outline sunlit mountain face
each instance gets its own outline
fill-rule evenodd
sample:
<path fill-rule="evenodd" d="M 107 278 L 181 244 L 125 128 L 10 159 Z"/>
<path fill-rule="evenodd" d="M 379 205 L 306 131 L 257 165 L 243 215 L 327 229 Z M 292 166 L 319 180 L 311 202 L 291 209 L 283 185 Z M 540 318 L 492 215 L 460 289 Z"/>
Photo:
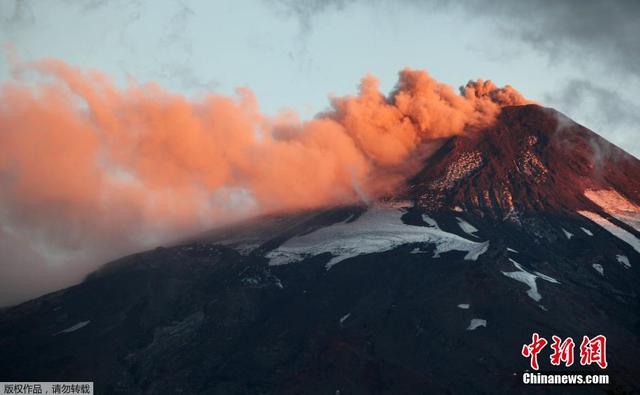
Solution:
<path fill-rule="evenodd" d="M 445 136 L 418 169 L 404 176 L 407 181 L 365 203 L 349 203 L 263 216 L 203 233 L 180 243 L 136 254 L 105 264 L 80 284 L 1 311 L 0 320 L 0 370 L 6 380 L 56 381 L 63 377 L 95 382 L 100 393 L 345 394 L 438 393 L 542 393 L 548 388 L 522 385 L 521 374 L 531 367 L 520 351 L 535 331 L 546 338 L 606 335 L 611 384 L 605 388 L 614 393 L 632 392 L 640 387 L 637 358 L 640 353 L 640 161 L 554 110 L 529 104 L 503 107 L 495 119 L 472 132 Z M 600 366 L 555 366 L 541 356 L 540 371 L 602 373 Z M 582 386 L 579 393 L 603 393 L 603 386 Z"/>

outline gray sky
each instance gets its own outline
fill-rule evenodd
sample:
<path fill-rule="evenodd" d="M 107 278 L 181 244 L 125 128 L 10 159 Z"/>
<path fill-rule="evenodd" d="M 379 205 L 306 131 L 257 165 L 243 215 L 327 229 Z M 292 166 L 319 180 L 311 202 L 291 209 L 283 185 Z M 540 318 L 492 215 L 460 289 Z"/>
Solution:
<path fill-rule="evenodd" d="M 237 86 L 248 86 L 258 97 L 262 111 L 270 115 L 283 108 L 294 108 L 307 119 L 328 106 L 327 95 L 354 93 L 360 79 L 369 72 L 379 77 L 383 90 L 391 90 L 401 67 L 426 69 L 436 78 L 456 87 L 470 79 L 489 78 L 500 84 L 511 84 L 528 97 L 561 110 L 635 155 L 640 156 L 637 121 L 640 101 L 635 94 L 640 86 L 640 15 L 638 1 L 478 1 L 450 2 L 431 0 L 314 1 L 266 0 L 211 1 L 89 0 L 48 1 L 18 0 L 0 2 L 0 41 L 14 46 L 24 60 L 48 56 L 60 58 L 75 65 L 104 71 L 121 84 L 129 77 L 141 82 L 152 80 L 169 89 L 194 96 L 209 91 L 232 94 Z M 8 79 L 8 67 L 6 62 L 0 63 L 0 79 Z"/>

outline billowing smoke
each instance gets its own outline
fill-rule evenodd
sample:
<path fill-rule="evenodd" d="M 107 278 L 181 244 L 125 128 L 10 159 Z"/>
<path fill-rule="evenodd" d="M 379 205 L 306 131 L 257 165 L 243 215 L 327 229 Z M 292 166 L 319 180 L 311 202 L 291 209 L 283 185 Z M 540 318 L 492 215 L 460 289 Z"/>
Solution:
<path fill-rule="evenodd" d="M 235 98 L 212 94 L 194 100 L 165 90 L 155 84 L 131 84 L 120 89 L 101 73 L 80 71 L 60 61 L 50 59 L 27 64 L 14 64 L 14 78 L 0 86 L 0 246 L 2 250 L 0 305 L 14 302 L 76 281 L 103 261 L 134 250 L 149 247 L 241 217 L 272 211 L 292 210 L 371 199 L 395 189 L 435 139 L 471 132 L 493 121 L 503 105 L 524 104 L 522 96 L 511 87 L 498 88 L 489 81 L 470 82 L 458 92 L 434 80 L 425 71 L 402 70 L 395 90 L 387 97 L 380 92 L 375 77 L 363 78 L 358 95 L 332 99 L 330 110 L 304 122 L 291 113 L 268 116 L 260 113 L 255 97 L 249 90 L 239 89 Z"/>

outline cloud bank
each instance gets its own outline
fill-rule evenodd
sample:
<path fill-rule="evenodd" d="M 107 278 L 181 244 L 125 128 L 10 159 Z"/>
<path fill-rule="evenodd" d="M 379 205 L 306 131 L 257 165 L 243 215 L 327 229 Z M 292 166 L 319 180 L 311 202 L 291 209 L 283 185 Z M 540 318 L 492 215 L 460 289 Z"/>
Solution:
<path fill-rule="evenodd" d="M 568 51 L 579 54 L 583 60 L 592 60 L 601 65 L 638 76 L 640 75 L 640 26 L 637 21 L 640 16 L 640 2 L 633 0 L 620 0 L 609 2 L 594 0 L 558 0 L 554 1 L 536 0 L 523 2 L 507 0 L 471 0 L 457 1 L 435 0 L 401 0 L 402 6 L 411 6 L 425 12 L 439 12 L 460 11 L 470 17 L 480 17 L 489 19 L 492 23 L 487 26 L 503 30 L 506 37 L 524 42 L 539 50 L 546 52 L 553 58 L 563 60 Z M 263 0 L 280 13 L 296 17 L 299 21 L 302 32 L 308 34 L 313 28 L 314 18 L 325 12 L 341 10 L 351 4 L 360 3 L 397 7 L 397 2 L 386 0 L 376 0 L 369 2 L 358 0 Z"/>

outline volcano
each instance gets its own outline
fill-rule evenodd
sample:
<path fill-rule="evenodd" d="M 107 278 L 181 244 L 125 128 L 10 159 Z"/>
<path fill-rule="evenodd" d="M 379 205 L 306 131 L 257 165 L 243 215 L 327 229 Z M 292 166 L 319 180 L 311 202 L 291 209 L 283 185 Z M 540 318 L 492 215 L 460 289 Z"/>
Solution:
<path fill-rule="evenodd" d="M 640 198 L 640 161 L 554 110 L 535 105 L 505 107 L 492 126 L 446 140 L 397 193 L 368 204 L 335 207 L 266 216 L 211 231 L 178 244 L 132 255 L 106 264 L 80 284 L 7 309 L 0 313 L 0 376 L 3 381 L 94 381 L 98 393 L 324 394 L 505 393 L 526 392 L 630 393 L 640 390 Z M 546 353 L 540 353 L 540 372 L 609 374 L 610 384 L 585 386 L 525 386 L 521 374 L 531 370 L 530 361 L 521 355 L 522 345 L 530 342 L 534 332 L 549 339 L 553 336 L 578 338 L 603 334 L 607 339 L 608 366 L 552 366 Z"/>

